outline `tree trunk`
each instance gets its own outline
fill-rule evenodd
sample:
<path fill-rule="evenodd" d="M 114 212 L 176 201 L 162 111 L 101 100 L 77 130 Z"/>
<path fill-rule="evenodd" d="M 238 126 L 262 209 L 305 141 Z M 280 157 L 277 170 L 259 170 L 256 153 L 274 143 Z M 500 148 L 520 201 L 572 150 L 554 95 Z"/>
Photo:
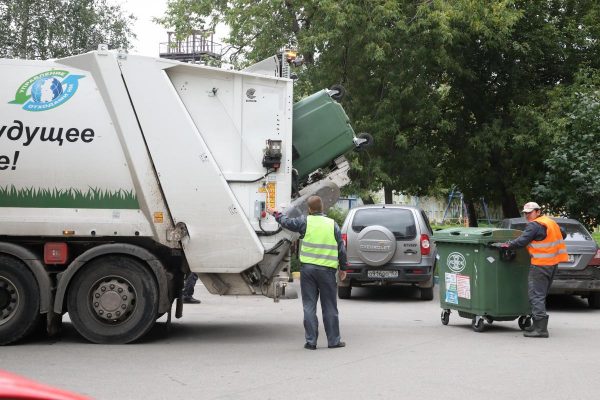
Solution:
<path fill-rule="evenodd" d="M 393 204 L 393 190 L 387 187 L 384 187 L 384 199 L 385 204 Z"/>
<path fill-rule="evenodd" d="M 513 193 L 512 193 L 503 189 L 502 192 L 502 209 L 504 218 L 520 217 L 520 210 L 517 204 L 516 199 Z"/>
<path fill-rule="evenodd" d="M 20 31 L 18 49 L 18 54 L 21 59 L 33 58 L 28 56 L 29 40 L 30 40 L 29 33 L 30 9 L 30 1 L 26 0 L 21 3 L 18 15 L 22 20 L 16 23 L 21 25 L 17 25 Z"/>
<path fill-rule="evenodd" d="M 371 195 L 366 196 L 368 197 L 361 197 L 363 204 L 367 205 L 370 204 L 374 204 L 374 201 Z"/>
<path fill-rule="evenodd" d="M 477 216 L 477 212 L 475 208 L 475 205 L 473 201 L 469 199 L 465 199 L 464 201 L 467 210 L 468 224 L 469 227 L 478 227 Z"/>

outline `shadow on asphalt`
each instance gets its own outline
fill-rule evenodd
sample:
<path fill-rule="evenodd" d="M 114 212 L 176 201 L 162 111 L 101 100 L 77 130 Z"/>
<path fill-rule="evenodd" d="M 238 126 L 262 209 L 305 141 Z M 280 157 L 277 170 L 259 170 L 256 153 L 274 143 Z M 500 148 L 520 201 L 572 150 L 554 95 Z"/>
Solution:
<path fill-rule="evenodd" d="M 420 291 L 417 287 L 403 286 L 398 286 L 378 287 L 375 286 L 371 287 L 352 287 L 351 299 L 347 300 L 339 300 L 342 301 L 363 300 L 367 301 L 386 302 L 406 301 L 415 302 L 425 302 L 420 299 Z M 437 286 L 436 288 L 433 290 L 437 290 Z"/>
<path fill-rule="evenodd" d="M 580 313 L 595 312 L 599 311 L 590 308 L 586 299 L 584 299 L 578 296 L 568 295 L 552 295 L 547 298 L 547 307 L 548 311 L 567 312 L 576 312 Z"/>

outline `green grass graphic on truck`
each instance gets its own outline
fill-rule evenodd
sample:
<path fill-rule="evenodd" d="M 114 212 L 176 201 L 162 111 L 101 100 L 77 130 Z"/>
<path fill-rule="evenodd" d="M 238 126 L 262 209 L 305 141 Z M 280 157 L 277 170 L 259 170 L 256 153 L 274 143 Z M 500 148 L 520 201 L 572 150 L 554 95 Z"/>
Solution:
<path fill-rule="evenodd" d="M 131 190 L 124 190 L 120 189 L 115 191 L 103 190 L 99 188 L 90 188 L 85 192 L 74 188 L 64 189 L 24 188 L 18 189 L 13 185 L 11 186 L 0 186 L 0 207 L 50 208 L 74 208 L 97 209 L 139 209 L 139 205 L 136 194 Z"/>

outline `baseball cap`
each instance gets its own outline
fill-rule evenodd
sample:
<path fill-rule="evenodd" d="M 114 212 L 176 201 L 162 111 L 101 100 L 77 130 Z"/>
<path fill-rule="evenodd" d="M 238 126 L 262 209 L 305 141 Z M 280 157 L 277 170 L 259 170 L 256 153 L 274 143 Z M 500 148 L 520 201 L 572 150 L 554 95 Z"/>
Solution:
<path fill-rule="evenodd" d="M 527 213 L 532 212 L 532 211 L 541 209 L 541 207 L 535 202 L 529 202 L 525 204 L 522 211 L 523 213 Z"/>

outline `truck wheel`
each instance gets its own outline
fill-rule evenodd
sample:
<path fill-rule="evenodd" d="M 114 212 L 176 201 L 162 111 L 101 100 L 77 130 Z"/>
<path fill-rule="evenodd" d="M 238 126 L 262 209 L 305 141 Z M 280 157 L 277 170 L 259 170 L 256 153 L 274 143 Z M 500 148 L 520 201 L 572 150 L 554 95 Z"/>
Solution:
<path fill-rule="evenodd" d="M 91 261 L 80 271 L 76 275 L 70 286 L 68 297 L 68 310 L 70 318 L 78 332 L 89 341 L 96 343 L 107 343 L 118 344 L 131 342 L 141 337 L 151 329 L 157 317 L 158 311 L 158 289 L 153 274 L 139 262 L 127 257 L 110 256 Z"/>
<path fill-rule="evenodd" d="M 420 299 L 422 300 L 429 301 L 433 299 L 434 297 L 434 288 L 432 287 L 430 288 L 420 288 Z"/>
<path fill-rule="evenodd" d="M 0 345 L 8 344 L 14 342 L 30 333 L 37 325 L 39 313 L 39 305 L 40 299 L 38 286 L 34 277 L 25 264 L 14 258 L 3 255 L 0 255 Z"/>
<path fill-rule="evenodd" d="M 593 292 L 592 294 L 591 292 L 588 298 L 588 304 L 590 308 L 595 309 L 600 309 L 600 293 L 596 292 Z"/>
<path fill-rule="evenodd" d="M 342 287 L 343 286 L 338 286 L 338 297 L 341 299 L 348 299 L 352 296 L 351 295 L 352 286 Z"/>

